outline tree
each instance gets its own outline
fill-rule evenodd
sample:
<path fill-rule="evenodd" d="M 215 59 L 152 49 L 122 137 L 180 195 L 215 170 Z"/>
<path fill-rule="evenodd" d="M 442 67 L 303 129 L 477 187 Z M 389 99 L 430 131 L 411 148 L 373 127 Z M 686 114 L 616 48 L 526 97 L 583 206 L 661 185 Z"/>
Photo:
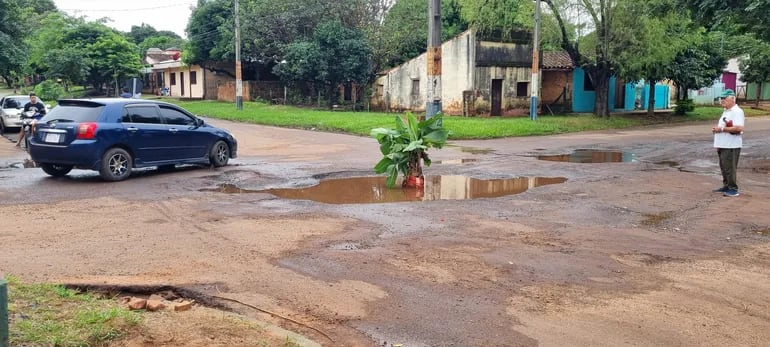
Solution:
<path fill-rule="evenodd" d="M 764 43 L 756 43 L 750 51 L 746 52 L 747 56 L 739 59 L 740 63 L 740 69 L 743 74 L 741 80 L 745 82 L 756 83 L 758 87 L 757 92 L 756 104 L 758 107 L 762 94 L 762 84 L 765 82 L 770 81 L 770 60 L 770 44 Z"/>
<path fill-rule="evenodd" d="M 693 13 L 695 18 L 703 25 L 711 29 L 718 29 L 722 31 L 726 28 L 730 29 L 729 34 L 754 33 L 760 40 L 770 41 L 770 1 L 764 0 L 733 0 L 729 1 L 719 0 L 678 0 L 680 4 L 690 9 Z"/>
<path fill-rule="evenodd" d="M 510 0 L 458 0 L 459 4 L 461 17 L 472 27 L 482 33 L 503 33 L 502 38 L 507 38 L 506 35 L 514 30 L 525 27 L 532 28 L 534 25 L 534 7 L 532 1 Z"/>
<path fill-rule="evenodd" d="M 366 83 L 370 77 L 371 71 L 370 57 L 371 49 L 360 31 L 344 27 L 340 21 L 332 21 L 320 24 L 314 33 L 313 41 L 298 41 L 291 44 L 287 47 L 285 55 L 285 63 L 277 64 L 273 71 L 287 82 L 310 81 L 327 88 L 328 105 L 331 109 L 338 95 L 338 86 L 343 82 Z"/>
<path fill-rule="evenodd" d="M 145 40 L 138 44 L 140 52 L 144 53 L 150 48 L 168 49 L 173 47 L 180 48 L 184 46 L 185 40 L 179 38 L 175 38 L 171 36 L 161 35 L 157 36 L 151 36 L 145 39 Z"/>
<path fill-rule="evenodd" d="M 123 36 L 115 32 L 110 32 L 99 37 L 96 42 L 88 47 L 89 54 L 87 55 L 92 63 L 90 81 L 93 85 L 98 86 L 104 83 L 115 83 L 117 89 L 118 82 L 125 79 L 137 76 L 140 72 L 142 67 L 140 55 L 137 52 L 137 47 Z"/>
<path fill-rule="evenodd" d="M 83 52 L 71 46 L 52 50 L 44 56 L 46 70 L 45 73 L 46 78 L 53 79 L 61 79 L 64 85 L 65 91 L 68 91 L 70 85 L 79 85 L 84 83 L 93 64 L 88 58 L 84 57 Z"/>
<path fill-rule="evenodd" d="M 8 86 L 14 85 L 17 77 L 22 71 L 26 62 L 28 51 L 24 41 L 24 32 L 21 25 L 20 8 L 16 0 L 0 0 L 0 74 Z"/>
<path fill-rule="evenodd" d="M 688 46 L 678 53 L 673 62 L 668 65 L 668 78 L 674 82 L 678 89 L 677 100 L 687 100 L 688 96 L 687 91 L 691 89 L 697 89 L 711 85 L 716 78 L 721 74 L 727 60 L 720 50 L 713 36 L 706 33 L 703 33 L 689 42 Z"/>
<path fill-rule="evenodd" d="M 233 10 L 233 2 L 229 0 L 199 0 L 198 5 L 192 13 L 186 29 L 188 40 L 184 50 L 183 61 L 188 64 L 197 64 L 205 67 L 209 61 L 234 60 L 234 34 L 233 29 L 234 23 L 232 14 Z"/>
<path fill-rule="evenodd" d="M 543 0 L 548 6 L 559 25 L 562 39 L 561 46 L 571 57 L 573 64 L 584 69 L 595 88 L 596 92 L 594 113 L 599 116 L 609 117 L 608 99 L 609 95 L 609 81 L 611 76 L 616 68 L 616 63 L 613 54 L 618 42 L 613 42 L 614 36 L 621 36 L 612 29 L 616 13 L 616 6 L 619 1 L 633 1 L 631 0 Z M 579 49 L 578 42 L 570 40 L 570 35 L 567 31 L 569 26 L 562 14 L 571 12 L 582 11 L 588 15 L 593 33 L 591 40 L 586 41 L 588 48 Z"/>
<path fill-rule="evenodd" d="M 389 67 L 398 65 L 420 55 L 427 50 L 428 26 L 427 18 L 428 8 L 428 0 L 398 0 L 385 16 L 382 26 L 382 40 L 383 44 L 378 46 L 375 55 L 375 59 L 380 59 L 374 63 L 379 67 Z M 442 28 L 442 41 L 455 36 L 468 28 L 468 22 L 460 17 L 460 3 L 455 0 L 443 0 L 441 4 Z"/>
<path fill-rule="evenodd" d="M 691 36 L 697 35 L 699 29 L 692 25 L 687 15 L 665 0 L 644 0 L 631 2 L 622 2 L 617 5 L 618 13 L 614 26 L 629 28 L 615 31 L 615 41 L 621 40 L 625 42 L 624 47 L 617 52 L 618 62 L 618 75 L 629 80 L 637 80 L 644 79 L 649 85 L 649 93 L 647 111 L 648 116 L 654 116 L 655 94 L 655 86 L 657 82 L 668 77 L 670 72 L 669 67 L 674 61 L 678 54 L 683 51 L 691 40 Z M 665 39 L 665 44 L 661 44 L 661 39 Z"/>

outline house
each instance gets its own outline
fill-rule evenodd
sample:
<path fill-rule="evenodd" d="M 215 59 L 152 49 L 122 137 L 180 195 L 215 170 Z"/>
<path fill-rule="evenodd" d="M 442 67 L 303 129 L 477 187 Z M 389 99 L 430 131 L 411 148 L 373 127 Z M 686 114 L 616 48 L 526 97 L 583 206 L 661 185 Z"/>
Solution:
<path fill-rule="evenodd" d="M 217 100 L 219 93 L 218 89 L 219 85 L 235 79 L 215 68 L 205 68 L 199 65 L 188 65 L 182 62 L 180 50 L 173 48 L 162 50 L 153 47 L 146 52 L 145 61 L 151 67 L 145 68 L 145 90 L 150 93 L 160 95 L 162 91 L 166 95 L 180 98 L 203 99 Z"/>
<path fill-rule="evenodd" d="M 528 114 L 529 103 L 532 56 L 531 38 L 528 33 L 515 32 L 509 40 L 491 40 L 471 29 L 442 44 L 441 71 L 442 112 L 450 114 L 501 116 L 505 115 Z M 423 54 L 399 66 L 380 73 L 374 83 L 374 93 L 371 99 L 372 107 L 392 111 L 408 110 L 421 112 L 425 111 L 427 94 L 427 54 Z"/>
<path fill-rule="evenodd" d="M 688 96 L 696 104 L 715 104 L 724 89 L 731 89 L 736 92 L 736 97 L 740 99 L 752 98 L 756 98 L 756 89 L 752 89 L 752 87 L 756 88 L 756 85 L 747 84 L 741 80 L 742 75 L 739 66 L 739 58 L 731 58 L 728 62 L 724 69 L 722 74 L 717 78 L 711 86 L 701 88 L 697 90 L 688 90 Z"/>

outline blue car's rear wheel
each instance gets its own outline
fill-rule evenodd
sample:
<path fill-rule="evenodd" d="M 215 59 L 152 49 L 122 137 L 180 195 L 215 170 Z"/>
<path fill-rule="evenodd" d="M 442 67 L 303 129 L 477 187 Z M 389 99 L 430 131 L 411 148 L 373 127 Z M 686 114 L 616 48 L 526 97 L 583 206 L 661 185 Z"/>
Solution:
<path fill-rule="evenodd" d="M 100 170 L 100 175 L 104 180 L 111 181 L 119 181 L 127 178 L 130 176 L 132 169 L 132 157 L 128 152 L 121 148 L 112 148 L 107 150 L 102 158 Z"/>
<path fill-rule="evenodd" d="M 209 157 L 211 165 L 215 167 L 221 167 L 227 165 L 230 156 L 230 152 L 228 144 L 225 141 L 219 140 L 212 146 Z"/>
<path fill-rule="evenodd" d="M 66 175 L 73 169 L 73 165 L 62 165 L 47 163 L 40 163 L 39 165 L 45 173 L 51 176 L 56 177 L 60 177 Z"/>

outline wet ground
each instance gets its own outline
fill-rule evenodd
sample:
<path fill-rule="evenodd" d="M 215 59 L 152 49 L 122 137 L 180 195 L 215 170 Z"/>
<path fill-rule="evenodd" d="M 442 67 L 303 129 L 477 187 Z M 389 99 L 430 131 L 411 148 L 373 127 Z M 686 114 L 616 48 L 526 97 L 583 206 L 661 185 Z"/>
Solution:
<path fill-rule="evenodd" d="M 4 216 L 0 236 L 0 273 L 12 273 L 31 281 L 125 285 L 173 285 L 212 295 L 225 296 L 276 312 L 324 331 L 333 341 L 313 330 L 236 306 L 235 311 L 279 324 L 331 346 L 473 346 L 764 345 L 770 337 L 770 214 L 770 118 L 749 118 L 739 170 L 740 198 L 727 198 L 710 191 L 720 185 L 715 151 L 711 147 L 710 124 L 665 126 L 553 136 L 457 142 L 433 153 L 424 191 L 387 190 L 371 172 L 380 155 L 374 138 L 209 121 L 232 130 L 239 140 L 239 158 L 223 169 L 188 166 L 165 172 L 143 170 L 126 182 L 103 183 L 95 172 L 75 170 L 68 177 L 53 179 L 24 163 L 25 153 L 0 140 L 0 214 Z"/>

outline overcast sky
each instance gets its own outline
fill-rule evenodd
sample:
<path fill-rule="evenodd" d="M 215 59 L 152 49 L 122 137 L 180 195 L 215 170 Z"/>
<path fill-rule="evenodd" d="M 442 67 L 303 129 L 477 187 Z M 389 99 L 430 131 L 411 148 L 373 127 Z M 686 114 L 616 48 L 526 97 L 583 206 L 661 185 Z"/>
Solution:
<path fill-rule="evenodd" d="M 105 24 L 125 32 L 129 32 L 132 25 L 140 25 L 144 22 L 159 31 L 164 30 L 172 31 L 183 37 L 187 37 L 184 32 L 191 13 L 191 7 L 196 4 L 197 0 L 130 0 L 126 1 L 106 0 L 54 0 L 55 5 L 60 9 L 73 16 L 84 16 L 89 20 L 94 20 L 108 16 L 112 21 Z"/>

